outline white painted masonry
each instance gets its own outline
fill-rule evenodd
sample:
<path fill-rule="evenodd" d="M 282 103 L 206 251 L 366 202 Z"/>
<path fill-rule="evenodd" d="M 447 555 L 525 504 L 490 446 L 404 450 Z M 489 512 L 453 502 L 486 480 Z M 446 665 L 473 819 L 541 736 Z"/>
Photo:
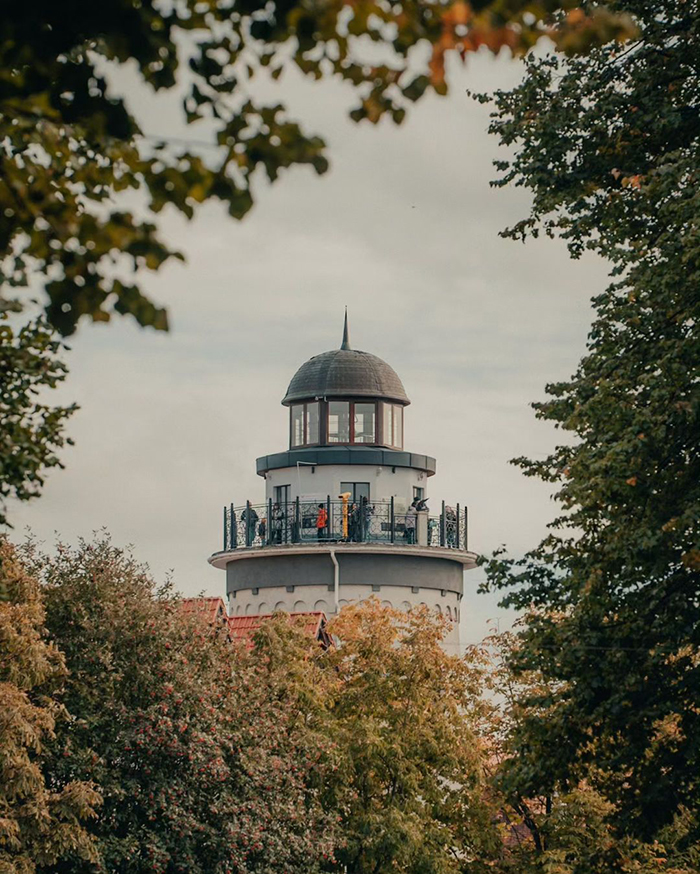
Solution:
<path fill-rule="evenodd" d="M 282 468 L 268 471 L 266 475 L 266 500 L 275 500 L 275 487 L 289 485 L 291 500 L 295 500 L 297 496 L 303 501 L 325 501 L 327 496 L 336 501 L 339 495 L 341 482 L 367 482 L 370 486 L 370 501 L 388 501 L 394 496 L 396 513 L 404 513 L 413 499 L 413 487 L 423 488 L 427 494 L 428 477 L 425 472 L 409 468 L 368 465 L 300 465 L 294 467 Z"/>

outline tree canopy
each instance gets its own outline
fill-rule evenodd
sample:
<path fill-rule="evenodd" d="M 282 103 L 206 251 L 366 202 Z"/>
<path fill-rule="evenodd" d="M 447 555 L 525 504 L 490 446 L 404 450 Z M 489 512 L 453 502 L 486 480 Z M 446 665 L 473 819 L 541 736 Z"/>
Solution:
<path fill-rule="evenodd" d="M 463 0 L 364 0 L 360 3 L 236 2 L 232 0 L 177 0 L 169 4 L 124 0 L 108 3 L 74 0 L 68 8 L 43 0 L 17 8 L 0 23 L 0 282 L 5 308 L 21 305 L 22 298 L 9 293 L 39 278 L 47 294 L 47 319 L 63 334 L 71 334 L 82 316 L 103 321 L 117 313 L 131 315 L 142 325 L 167 328 L 166 311 L 149 300 L 128 270 L 157 269 L 170 258 L 181 257 L 160 237 L 154 217 L 168 204 L 190 218 L 202 202 L 217 198 L 234 218 L 241 218 L 251 208 L 256 171 L 275 181 L 283 168 L 306 163 L 322 174 L 328 166 L 323 140 L 288 117 L 283 104 L 257 102 L 251 83 L 255 76 L 280 80 L 293 68 L 314 79 L 337 77 L 353 88 L 359 101 L 350 116 L 375 122 L 387 115 L 400 124 L 409 105 L 429 91 L 446 93 L 445 58 L 451 52 L 464 55 L 484 44 L 491 50 L 525 51 L 546 31 L 569 46 L 585 46 L 591 40 L 623 39 L 635 29 L 628 16 L 609 16 L 602 11 L 566 18 L 555 1 L 496 0 L 471 4 Z M 146 87 L 159 91 L 181 88 L 183 119 L 206 140 L 220 147 L 210 163 L 184 145 L 155 140 L 146 142 L 130 103 L 110 89 L 110 70 L 128 64 Z M 146 214 L 125 208 L 119 194 L 138 191 Z"/>
<path fill-rule="evenodd" d="M 65 722 L 67 716 L 60 702 L 60 694 L 67 675 L 63 656 L 53 643 L 47 640 L 44 609 L 36 579 L 27 573 L 11 545 L 4 539 L 0 539 L 0 870 L 9 874 L 32 874 L 39 869 L 72 859 L 96 860 L 96 849 L 85 827 L 86 820 L 94 816 L 101 799 L 91 783 L 71 778 L 57 782 L 49 779 L 41 757 L 54 734 L 58 723 Z"/>
<path fill-rule="evenodd" d="M 67 367 L 58 357 L 63 345 L 55 333 L 42 318 L 16 329 L 7 321 L 0 321 L 0 419 L 2 423 L 0 434 L 0 526 L 8 522 L 6 508 L 8 499 L 27 500 L 38 495 L 43 485 L 46 471 L 61 464 L 57 451 L 71 441 L 64 433 L 65 420 L 75 411 L 76 406 L 51 406 L 45 403 L 43 393 L 48 389 L 55 388 L 67 376 Z"/>
<path fill-rule="evenodd" d="M 450 623 L 424 608 L 404 613 L 384 607 L 376 599 L 344 608 L 329 628 L 341 643 L 324 658 L 335 678 L 328 700 L 331 738 L 338 748 L 338 772 L 325 792 L 326 803 L 341 813 L 342 846 L 336 852 L 342 869 L 355 874 L 388 874 L 392 872 L 450 874 L 487 871 L 500 855 L 501 843 L 486 782 L 487 745 L 479 659 L 472 653 L 463 658 L 445 653 L 441 646 Z"/>
<path fill-rule="evenodd" d="M 334 832 L 332 816 L 322 808 L 309 776 L 319 771 L 322 752 L 314 737 L 298 730 L 297 713 L 287 701 L 269 696 L 270 686 L 258 681 L 258 664 L 198 615 L 183 613 L 168 587 L 157 587 L 144 568 L 102 536 L 72 548 L 61 546 L 53 557 L 25 549 L 25 562 L 41 577 L 47 608 L 47 626 L 54 644 L 62 651 L 68 671 L 63 701 L 74 718 L 58 725 L 44 765 L 52 783 L 81 778 L 97 786 L 104 800 L 97 816 L 87 826 L 98 856 L 89 864 L 72 863 L 71 873 L 100 871 L 227 874 L 317 872 L 333 850 Z"/>
<path fill-rule="evenodd" d="M 499 557 L 489 565 L 490 585 L 510 588 L 504 602 L 531 612 L 514 665 L 521 670 L 540 669 L 551 685 L 548 692 L 531 695 L 512 777 L 525 793 L 564 791 L 584 777 L 613 805 L 615 826 L 620 832 L 649 840 L 689 810 L 697 836 L 700 763 L 700 360 L 700 214 L 697 182 L 700 163 L 700 8 L 697 4 L 628 2 L 623 5 L 639 25 L 639 37 L 629 45 L 596 47 L 585 58 L 529 57 L 525 79 L 515 90 L 496 93 L 492 129 L 513 151 L 512 159 L 500 162 L 499 185 L 516 184 L 533 192 L 532 213 L 505 233 L 519 240 L 543 232 L 564 238 L 574 258 L 591 249 L 610 261 L 613 282 L 594 298 L 595 316 L 586 353 L 571 379 L 547 386 L 548 400 L 534 405 L 538 416 L 564 430 L 570 439 L 543 460 L 518 459 L 526 474 L 556 485 L 560 513 L 546 538 L 520 562 Z"/>

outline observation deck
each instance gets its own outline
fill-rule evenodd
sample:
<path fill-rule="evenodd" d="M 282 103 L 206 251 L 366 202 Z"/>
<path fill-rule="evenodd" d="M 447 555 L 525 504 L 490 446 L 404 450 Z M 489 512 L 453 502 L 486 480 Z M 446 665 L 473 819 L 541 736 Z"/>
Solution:
<path fill-rule="evenodd" d="M 327 550 L 332 547 L 341 551 L 360 551 L 364 553 L 397 553 L 446 558 L 469 567 L 475 566 L 476 555 L 468 550 L 468 510 L 462 505 L 449 506 L 443 502 L 439 515 L 425 510 L 414 512 L 397 512 L 394 501 L 360 502 L 333 500 L 328 495 L 324 501 L 295 500 L 282 505 L 270 500 L 263 504 L 228 505 L 223 511 L 223 549 L 213 554 L 209 560 L 212 565 L 224 568 L 228 562 L 259 552 L 291 555 Z"/>

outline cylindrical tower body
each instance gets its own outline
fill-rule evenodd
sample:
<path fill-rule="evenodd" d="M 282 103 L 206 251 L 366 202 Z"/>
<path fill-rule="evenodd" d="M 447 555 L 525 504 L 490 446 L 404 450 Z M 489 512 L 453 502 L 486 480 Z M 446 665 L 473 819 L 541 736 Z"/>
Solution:
<path fill-rule="evenodd" d="M 224 548 L 210 557 L 212 565 L 225 569 L 230 615 L 252 615 L 284 610 L 291 612 L 321 611 L 330 615 L 345 604 L 372 596 L 395 608 L 409 610 L 421 603 L 444 614 L 454 623 L 447 644 L 457 645 L 464 570 L 475 566 L 476 556 L 467 549 L 466 507 L 441 505 L 429 508 L 428 480 L 436 471 L 436 459 L 404 450 L 404 413 L 409 401 L 398 375 L 381 358 L 350 348 L 346 320 L 342 348 L 310 358 L 294 375 L 282 403 L 289 408 L 289 449 L 257 459 L 257 473 L 265 479 L 265 497 L 224 509 Z"/>

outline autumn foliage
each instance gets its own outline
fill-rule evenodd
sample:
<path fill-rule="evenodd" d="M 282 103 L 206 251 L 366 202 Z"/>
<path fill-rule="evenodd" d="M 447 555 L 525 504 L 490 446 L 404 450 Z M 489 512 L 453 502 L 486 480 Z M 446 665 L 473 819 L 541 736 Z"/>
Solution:
<path fill-rule="evenodd" d="M 156 586 L 145 569 L 103 536 L 47 556 L 30 543 L 18 551 L 2 543 L 0 767 L 0 870 L 2 874 L 203 873 L 212 874 L 394 874 L 609 874 L 692 874 L 699 857 L 692 839 L 693 811 L 683 810 L 651 841 L 618 831 L 615 806 L 595 784 L 595 766 L 558 792 L 524 782 L 522 746 L 557 690 L 543 671 L 512 671 L 523 645 L 517 635 L 500 636 L 458 658 L 442 650 L 447 621 L 423 607 L 407 614 L 384 608 L 375 600 L 346 608 L 328 625 L 337 645 L 325 649 L 284 613 L 261 624 L 251 645 L 231 641 L 225 627 L 196 611 L 184 612 L 168 586 Z"/>
<path fill-rule="evenodd" d="M 97 849 L 86 828 L 86 822 L 94 816 L 101 800 L 92 783 L 74 779 L 72 773 L 73 761 L 67 761 L 64 780 L 48 780 L 43 758 L 57 731 L 68 719 L 59 699 L 66 677 L 64 658 L 55 645 L 48 641 L 44 623 L 45 615 L 36 580 L 27 574 L 11 546 L 0 540 L 0 870 L 5 874 L 30 874 L 59 860 L 82 859 L 89 863 L 97 858 Z"/>
<path fill-rule="evenodd" d="M 130 557 L 103 539 L 71 549 L 61 547 L 52 559 L 31 552 L 27 560 L 42 579 L 48 630 L 64 655 L 68 671 L 63 701 L 74 717 L 57 727 L 47 768 L 51 781 L 86 780 L 98 785 L 104 801 L 98 816 L 87 825 L 98 852 L 98 864 L 74 865 L 73 871 L 170 872 L 262 872 L 315 871 L 332 849 L 330 818 L 307 783 L 310 771 L 316 769 L 323 749 L 295 729 L 296 715 L 285 701 L 271 701 L 256 677 L 257 667 L 245 651 L 234 647 L 199 617 L 183 615 L 168 588 L 158 588 Z"/>

